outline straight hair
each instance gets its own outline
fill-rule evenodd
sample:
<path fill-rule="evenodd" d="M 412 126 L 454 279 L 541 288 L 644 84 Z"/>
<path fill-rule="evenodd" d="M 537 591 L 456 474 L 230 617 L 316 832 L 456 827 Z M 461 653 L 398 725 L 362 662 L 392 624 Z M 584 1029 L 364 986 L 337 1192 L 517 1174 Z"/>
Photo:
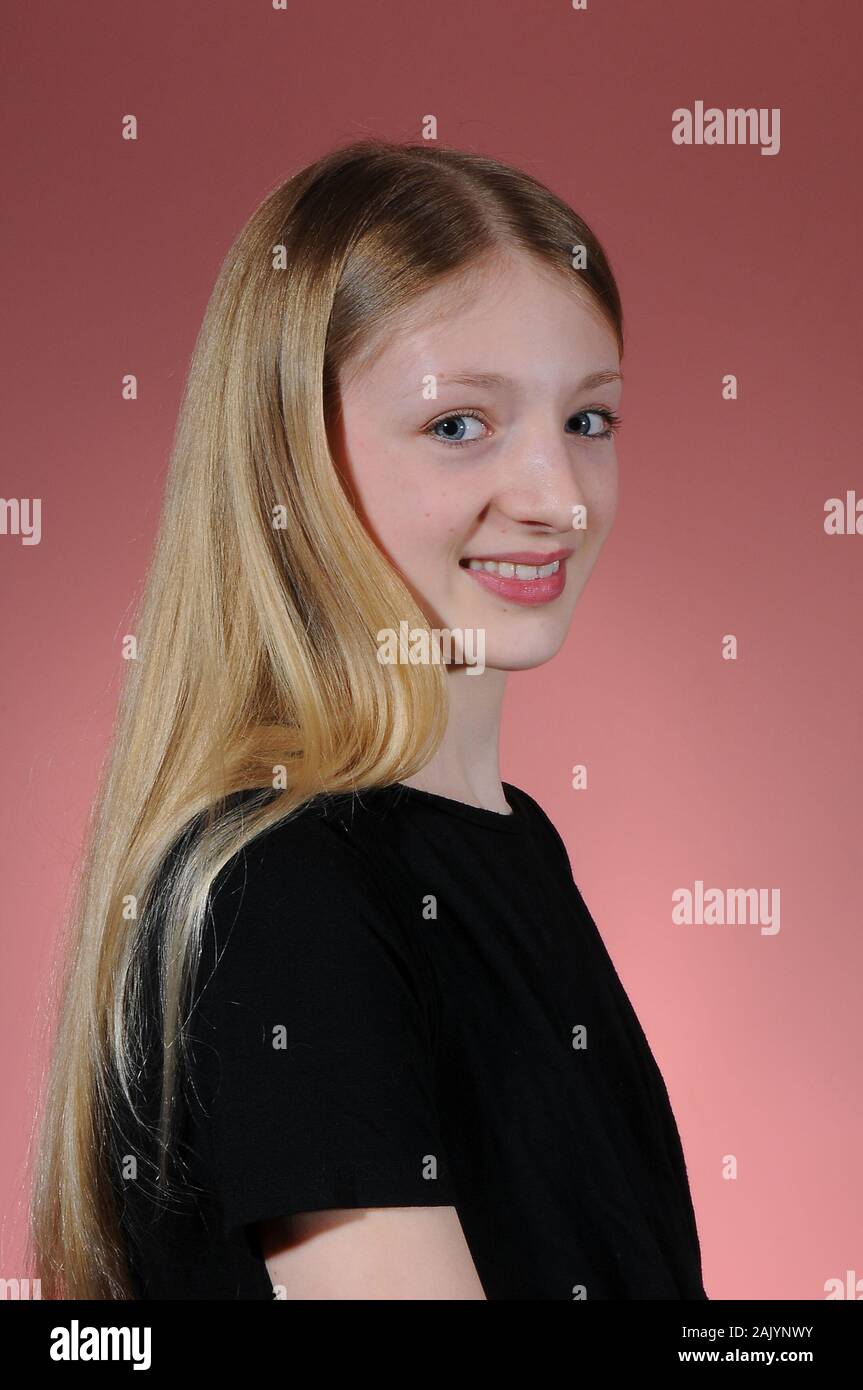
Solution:
<path fill-rule="evenodd" d="M 36 1128 L 28 1260 L 47 1298 L 125 1299 L 134 1297 L 118 1196 L 131 1157 L 158 1201 L 183 1200 L 173 1141 L 187 1055 L 186 1030 L 213 881 L 224 866 L 259 834 L 297 815 L 313 797 L 388 785 L 415 775 L 433 756 L 447 724 L 446 677 L 440 665 L 380 664 L 375 637 L 382 628 L 430 626 L 399 573 L 365 530 L 337 470 L 330 445 L 340 379 L 392 317 L 433 286 L 503 250 L 520 251 L 557 270 L 612 327 L 623 355 L 623 324 L 618 290 L 603 249 L 583 219 L 538 180 L 488 156 L 436 146 L 366 139 L 329 153 L 274 188 L 247 222 L 221 266 L 192 356 L 177 425 L 155 548 L 135 623 L 137 653 L 127 666 L 112 740 L 87 826 L 85 853 L 49 996 L 52 1046 Z M 155 1049 L 160 1072 L 156 1110 L 148 1114 L 138 1085 Z M 147 959 L 157 961 L 157 994 L 146 992 Z M 132 1113 L 138 1126 L 132 1135 L 121 1117 Z"/>

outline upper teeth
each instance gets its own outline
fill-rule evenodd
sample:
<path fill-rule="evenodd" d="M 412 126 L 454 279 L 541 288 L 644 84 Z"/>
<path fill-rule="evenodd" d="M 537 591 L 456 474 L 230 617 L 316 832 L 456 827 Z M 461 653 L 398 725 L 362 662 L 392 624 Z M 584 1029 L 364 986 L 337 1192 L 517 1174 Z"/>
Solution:
<path fill-rule="evenodd" d="M 507 578 L 515 578 L 523 580 L 533 580 L 539 577 L 547 577 L 558 571 L 560 562 L 556 561 L 537 567 L 537 566 L 507 562 L 498 562 L 490 560 L 472 559 L 468 561 L 468 568 L 475 570 L 482 570 Z"/>

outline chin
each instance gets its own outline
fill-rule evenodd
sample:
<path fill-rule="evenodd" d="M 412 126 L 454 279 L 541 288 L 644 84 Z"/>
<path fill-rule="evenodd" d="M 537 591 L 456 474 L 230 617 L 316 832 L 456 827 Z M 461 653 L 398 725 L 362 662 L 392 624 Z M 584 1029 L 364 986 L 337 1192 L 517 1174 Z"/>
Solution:
<path fill-rule="evenodd" d="M 563 645 L 566 636 L 566 632 L 552 636 L 548 635 L 544 637 L 537 635 L 529 639 L 486 640 L 485 664 L 487 668 L 508 671 L 528 670 L 541 666 L 555 657 Z"/>

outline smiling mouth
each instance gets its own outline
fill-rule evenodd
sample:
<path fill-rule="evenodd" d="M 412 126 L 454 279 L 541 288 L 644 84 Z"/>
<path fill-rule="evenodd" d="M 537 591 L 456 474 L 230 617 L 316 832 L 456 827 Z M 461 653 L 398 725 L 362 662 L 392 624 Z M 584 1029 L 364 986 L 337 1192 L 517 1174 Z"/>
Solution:
<path fill-rule="evenodd" d="M 541 578 L 547 578 L 559 571 L 561 560 L 556 560 L 540 566 L 510 562 L 476 559 L 466 559 L 459 562 L 462 567 L 475 571 L 483 571 L 501 578 L 518 580 L 528 582 Z"/>
<path fill-rule="evenodd" d="M 553 552 L 553 557 L 537 564 L 543 558 L 537 553 L 516 553 L 512 558 L 491 559 L 479 557 L 466 557 L 458 562 L 472 581 L 499 599 L 524 607 L 533 607 L 550 603 L 561 596 L 566 583 L 566 561 L 572 553 L 571 549 Z"/>

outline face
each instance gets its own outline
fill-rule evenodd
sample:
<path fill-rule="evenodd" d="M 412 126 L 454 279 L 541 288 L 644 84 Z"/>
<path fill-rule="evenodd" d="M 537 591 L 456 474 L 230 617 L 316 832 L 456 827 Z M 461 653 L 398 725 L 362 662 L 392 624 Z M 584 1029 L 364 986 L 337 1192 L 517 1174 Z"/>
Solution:
<path fill-rule="evenodd" d="M 507 671 L 534 667 L 550 659 L 562 646 L 578 599 L 614 519 L 619 477 L 612 429 L 620 400 L 619 357 L 614 331 L 566 276 L 519 253 L 508 253 L 432 288 L 384 331 L 339 382 L 341 412 L 331 441 L 336 461 L 363 522 L 404 579 L 433 627 L 458 631 L 484 629 L 485 667 Z"/>

